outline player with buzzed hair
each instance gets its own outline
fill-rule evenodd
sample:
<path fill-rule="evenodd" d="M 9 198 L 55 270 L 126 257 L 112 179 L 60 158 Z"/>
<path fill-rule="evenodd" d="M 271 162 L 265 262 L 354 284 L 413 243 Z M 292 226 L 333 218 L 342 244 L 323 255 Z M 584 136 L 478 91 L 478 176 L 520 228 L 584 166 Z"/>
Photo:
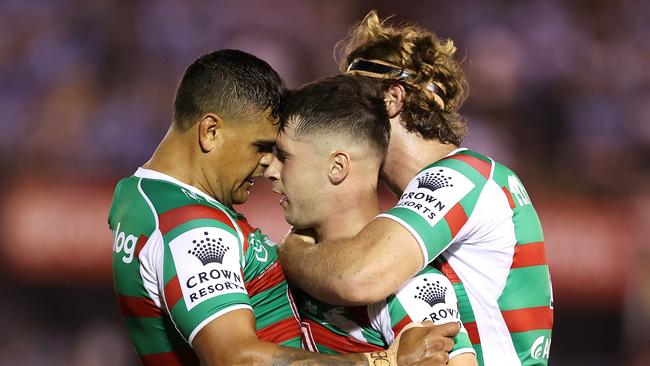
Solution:
<path fill-rule="evenodd" d="M 287 222 L 298 230 L 312 229 L 318 241 L 333 240 L 353 236 L 380 212 L 377 189 L 379 171 L 389 144 L 390 125 L 381 89 L 369 78 L 347 75 L 338 75 L 308 84 L 293 92 L 282 119 L 283 123 L 276 145 L 276 155 L 263 175 L 273 180 L 273 190 L 283 196 L 281 202 Z M 438 324 L 460 321 L 454 287 L 442 272 L 428 266 L 388 298 L 368 306 L 348 307 L 329 305 L 299 291 L 296 295 L 309 348 L 323 353 L 342 353 L 380 351 L 389 347 L 397 333 L 410 322 L 428 319 Z M 465 329 L 454 338 L 455 346 L 449 355 L 449 366 L 476 366 L 476 357 Z"/>
<path fill-rule="evenodd" d="M 391 125 L 390 144 L 380 172 L 381 178 L 399 198 L 395 207 L 379 215 L 357 234 L 348 239 L 326 240 L 315 246 L 309 237 L 289 236 L 280 249 L 281 260 L 291 282 L 319 299 L 336 304 L 367 304 L 383 300 L 429 263 L 433 263 L 455 284 L 462 321 L 468 331 L 480 365 L 494 366 L 515 365 L 547 365 L 549 357 L 553 319 L 552 291 L 549 270 L 546 260 L 541 223 L 523 184 L 512 170 L 484 155 L 460 146 L 467 129 L 460 108 L 467 96 L 467 82 L 457 57 L 454 42 L 414 25 L 391 26 L 372 11 L 341 44 L 342 53 L 341 72 L 369 76 L 383 92 Z"/>

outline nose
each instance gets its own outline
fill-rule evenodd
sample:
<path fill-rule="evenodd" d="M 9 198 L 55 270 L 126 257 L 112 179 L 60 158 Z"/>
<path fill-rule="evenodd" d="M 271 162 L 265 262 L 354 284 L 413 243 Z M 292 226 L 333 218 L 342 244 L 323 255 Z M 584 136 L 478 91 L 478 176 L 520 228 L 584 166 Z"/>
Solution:
<path fill-rule="evenodd" d="M 279 180 L 280 176 L 280 172 L 282 163 L 275 156 L 271 154 L 270 157 L 269 162 L 265 165 L 265 169 L 263 175 L 264 177 L 273 181 Z"/>
<path fill-rule="evenodd" d="M 273 153 L 271 152 L 266 152 L 268 153 L 263 153 L 261 158 L 260 160 L 260 164 L 262 167 L 267 168 L 272 161 L 274 157 Z"/>

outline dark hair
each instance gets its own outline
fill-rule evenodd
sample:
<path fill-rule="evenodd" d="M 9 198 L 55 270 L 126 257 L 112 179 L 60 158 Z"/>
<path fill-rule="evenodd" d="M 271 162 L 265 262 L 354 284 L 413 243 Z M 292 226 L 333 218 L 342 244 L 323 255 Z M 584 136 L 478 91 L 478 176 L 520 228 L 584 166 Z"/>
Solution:
<path fill-rule="evenodd" d="M 327 77 L 305 85 L 292 92 L 282 117 L 282 129 L 290 121 L 295 128 L 296 137 L 305 136 L 341 136 L 366 142 L 373 146 L 382 157 L 386 153 L 390 136 L 390 124 L 382 92 L 370 78 L 351 75 L 339 75 L 331 77 Z"/>
<path fill-rule="evenodd" d="M 341 71 L 345 72 L 350 64 L 357 58 L 369 60 L 381 60 L 415 73 L 415 79 L 409 82 L 393 79 L 375 79 L 385 90 L 392 84 L 399 83 L 406 89 L 406 95 L 400 116 L 408 131 L 416 131 L 426 139 L 438 138 L 441 142 L 460 145 L 467 131 L 466 121 L 459 111 L 468 94 L 468 86 L 460 62 L 456 56 L 456 47 L 452 40 L 440 38 L 434 33 L 414 25 L 406 24 L 392 26 L 379 19 L 376 11 L 370 11 L 359 24 L 353 27 L 349 35 L 337 45 L 337 50 L 342 58 Z M 426 86 L 429 82 L 443 87 L 442 104 L 436 101 L 433 93 L 428 92 Z"/>
<path fill-rule="evenodd" d="M 174 123 L 183 130 L 187 130 L 205 113 L 212 112 L 228 117 L 238 116 L 242 111 L 263 111 L 269 108 L 272 117 L 279 117 L 287 96 L 287 91 L 275 70 L 266 62 L 250 54 L 237 50 L 226 49 L 213 52 L 200 56 L 188 67 L 183 76 L 178 87 L 174 103 Z"/>

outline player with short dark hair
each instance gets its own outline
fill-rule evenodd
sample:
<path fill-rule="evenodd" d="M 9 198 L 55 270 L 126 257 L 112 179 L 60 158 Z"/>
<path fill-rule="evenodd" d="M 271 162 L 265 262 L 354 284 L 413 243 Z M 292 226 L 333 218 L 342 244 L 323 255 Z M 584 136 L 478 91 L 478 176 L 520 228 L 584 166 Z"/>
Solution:
<path fill-rule="evenodd" d="M 322 79 L 304 86 L 293 92 L 283 117 L 283 125 L 276 144 L 276 155 L 263 175 L 273 181 L 274 191 L 283 195 L 281 203 L 287 220 L 296 230 L 313 229 L 318 241 L 331 240 L 354 235 L 380 213 L 377 193 L 378 173 L 389 143 L 390 124 L 381 89 L 369 78 L 347 74 Z M 438 324 L 460 321 L 454 287 L 438 269 L 428 266 L 388 298 L 368 306 L 346 307 L 326 304 L 300 291 L 296 295 L 309 348 L 324 353 L 342 353 L 379 351 L 389 347 L 397 333 L 410 322 L 428 319 Z M 450 354 L 449 366 L 476 366 L 476 358 L 466 331 L 462 329 L 454 339 L 456 345 Z"/>

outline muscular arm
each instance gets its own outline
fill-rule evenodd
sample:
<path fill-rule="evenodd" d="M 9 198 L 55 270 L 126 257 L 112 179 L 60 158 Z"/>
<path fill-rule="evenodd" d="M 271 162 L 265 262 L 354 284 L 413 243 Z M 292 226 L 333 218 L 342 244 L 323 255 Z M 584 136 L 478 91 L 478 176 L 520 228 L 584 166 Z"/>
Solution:
<path fill-rule="evenodd" d="M 193 342 L 193 346 L 203 365 L 211 366 L 222 365 L 272 365 L 276 366 L 287 365 L 332 365 L 367 366 L 367 360 L 362 354 L 334 355 L 324 355 L 281 346 L 271 343 L 260 341 L 257 337 L 255 331 L 255 320 L 252 312 L 248 310 L 235 310 L 214 320 L 207 325 L 198 333 Z"/>
<path fill-rule="evenodd" d="M 255 320 L 253 314 L 250 310 L 236 310 L 223 315 L 212 321 L 202 329 L 193 340 L 193 346 L 203 365 L 212 366 L 233 365 L 314 366 L 318 365 L 361 366 L 368 366 L 368 359 L 362 354 L 327 355 L 289 348 L 266 342 L 260 341 L 257 337 L 255 331 Z M 458 327 L 455 323 L 432 328 L 413 328 L 404 333 L 399 343 L 400 352 L 397 356 L 400 365 L 445 365 L 447 361 L 447 352 L 453 348 L 453 341 L 449 338 L 458 333 Z"/>
<path fill-rule="evenodd" d="M 295 235 L 290 235 L 279 249 L 280 257 L 285 273 L 292 284 L 303 289 L 315 297 L 332 304 L 343 305 L 354 305 L 374 303 L 385 299 L 422 268 L 424 259 L 417 240 L 405 227 L 390 219 L 377 217 L 353 238 L 324 242 L 317 245 L 310 244 Z"/>

